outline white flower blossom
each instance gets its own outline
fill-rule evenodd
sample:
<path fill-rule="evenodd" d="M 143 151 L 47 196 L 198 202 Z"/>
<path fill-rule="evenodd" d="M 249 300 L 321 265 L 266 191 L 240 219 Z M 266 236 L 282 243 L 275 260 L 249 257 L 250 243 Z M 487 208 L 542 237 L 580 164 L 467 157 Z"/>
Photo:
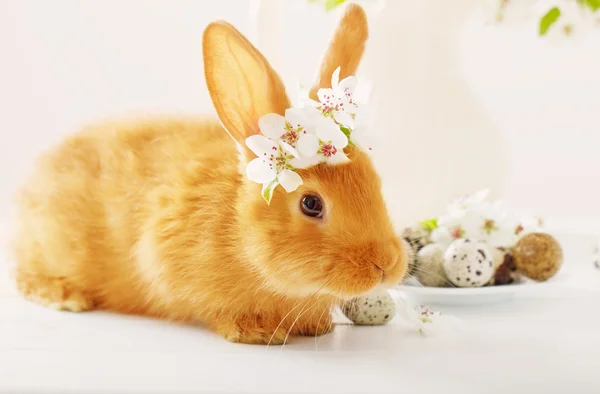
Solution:
<path fill-rule="evenodd" d="M 284 116 L 274 113 L 265 114 L 258 120 L 259 128 L 263 135 L 255 135 L 246 139 L 246 144 L 258 157 L 247 164 L 246 173 L 249 179 L 263 185 L 262 196 L 269 204 L 274 190 L 280 184 L 288 193 L 296 190 L 302 183 L 302 178 L 294 171 L 323 163 L 334 165 L 350 161 L 344 150 L 350 143 L 364 146 L 362 135 L 367 124 L 361 120 L 354 94 L 357 87 L 357 79 L 351 76 L 339 81 L 340 67 L 332 75 L 332 88 L 318 90 L 319 103 L 308 98 L 307 91 L 301 87 L 304 97 L 300 97 L 300 106 L 287 109 Z M 357 124 L 361 130 L 358 135 L 352 136 Z M 364 96 L 368 95 L 368 89 L 364 89 L 358 93 Z"/>
<path fill-rule="evenodd" d="M 297 189 L 302 183 L 302 179 L 293 169 L 303 167 L 294 167 L 291 163 L 294 156 L 289 152 L 294 149 L 284 142 L 276 143 L 272 140 L 262 135 L 255 135 L 246 139 L 246 144 L 258 157 L 251 161 L 246 168 L 246 175 L 251 181 L 263 184 L 262 196 L 269 204 L 275 187 L 280 184 L 287 192 L 291 192 Z"/>
<path fill-rule="evenodd" d="M 259 119 L 259 127 L 263 135 L 274 141 L 280 141 L 284 142 L 291 148 L 290 153 L 298 158 L 297 145 L 302 143 L 303 139 L 309 138 L 310 135 L 307 129 L 311 126 L 308 121 L 305 111 L 299 108 L 290 108 L 285 111 L 285 117 L 275 113 L 271 113 L 263 116 Z"/>
<path fill-rule="evenodd" d="M 431 237 L 433 242 L 447 246 L 455 240 L 461 238 L 467 238 L 476 241 L 485 242 L 496 247 L 510 247 L 516 242 L 517 238 L 515 231 L 518 222 L 505 208 L 500 200 L 493 203 L 485 201 L 489 190 L 482 190 L 470 195 L 466 196 L 455 201 L 448 205 L 446 214 L 438 217 L 438 227 L 432 231 Z"/>
<path fill-rule="evenodd" d="M 450 202 L 447 207 L 447 210 L 450 215 L 456 215 L 461 213 L 467 210 L 472 208 L 477 207 L 486 199 L 489 194 L 489 189 L 483 189 L 474 193 L 463 196 Z"/>
<path fill-rule="evenodd" d="M 429 336 L 431 335 L 446 334 L 459 328 L 462 323 L 460 320 L 455 317 L 447 315 L 443 315 L 439 312 L 423 305 L 419 305 L 415 307 L 405 300 L 401 298 L 397 300 L 397 303 L 399 315 L 420 334 Z"/>
<path fill-rule="evenodd" d="M 543 220 L 541 217 L 533 216 L 527 216 L 519 220 L 514 229 L 515 235 L 520 238 L 528 234 L 536 232 L 537 233 L 541 232 L 545 232 Z"/>
<path fill-rule="evenodd" d="M 340 68 L 338 66 L 332 77 L 332 89 L 320 89 L 317 93 L 319 101 L 312 100 L 309 96 L 309 90 L 302 85 L 298 84 L 298 97 L 297 101 L 301 107 L 307 110 L 306 114 L 314 119 L 319 114 L 317 121 L 325 119 L 333 120 L 345 128 L 345 133 L 351 143 L 367 153 L 371 153 L 373 136 L 368 131 L 368 122 L 369 116 L 368 107 L 363 106 L 369 99 L 372 85 L 363 79 L 352 76 L 339 81 Z M 312 141 L 313 146 L 317 143 Z M 339 103 L 334 106 L 334 102 Z"/>
<path fill-rule="evenodd" d="M 307 107 L 304 112 L 307 116 L 307 121 L 315 134 L 308 134 L 299 142 L 298 149 L 301 156 L 305 158 L 311 158 L 316 155 L 329 164 L 339 164 L 349 161 L 343 150 L 348 144 L 348 137 L 332 119 L 322 116 L 320 112 L 314 108 Z"/>
<path fill-rule="evenodd" d="M 354 129 L 350 132 L 350 142 L 357 147 L 370 155 L 373 149 L 373 145 L 375 141 L 375 136 L 371 131 L 370 123 L 369 123 L 371 115 L 367 108 L 361 106 L 357 111 L 355 115 Z"/>
<path fill-rule="evenodd" d="M 308 99 L 303 100 L 304 103 L 318 109 L 324 117 L 328 117 L 333 119 L 339 124 L 351 129 L 354 128 L 354 118 L 359 105 L 354 98 L 354 92 L 357 86 L 357 80 L 354 76 L 350 76 L 339 82 L 340 67 L 333 72 L 331 83 L 332 87 L 319 89 L 317 93 L 319 101 Z"/>

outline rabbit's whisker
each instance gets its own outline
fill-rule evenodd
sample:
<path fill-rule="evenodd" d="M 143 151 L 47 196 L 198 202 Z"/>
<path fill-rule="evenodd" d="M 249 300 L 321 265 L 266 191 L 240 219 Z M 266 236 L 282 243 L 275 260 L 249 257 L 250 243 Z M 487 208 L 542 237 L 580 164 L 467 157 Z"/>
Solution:
<path fill-rule="evenodd" d="M 320 290 L 332 281 L 342 274 L 339 274 L 331 278 L 324 283 L 323 286 L 309 297 L 307 299 L 309 302 L 316 294 L 317 298 L 314 302 L 308 309 L 304 310 L 304 306 L 302 309 L 290 327 L 287 332 L 281 349 L 280 348 L 280 353 L 282 352 L 293 329 L 293 328 L 300 318 L 311 309 L 318 305 L 320 299 L 324 293 L 319 294 Z M 308 301 L 305 305 L 305 308 L 307 304 L 308 306 Z"/>
<path fill-rule="evenodd" d="M 329 308 L 324 309 L 319 319 L 317 326 L 320 324 L 320 321 L 323 316 L 324 312 L 326 311 L 330 312 L 331 310 L 338 301 L 336 300 L 338 300 L 345 289 L 345 283 L 338 293 L 338 295 L 335 299 L 331 301 Z M 318 350 L 318 346 L 322 338 L 318 338 L 318 337 L 315 333 L 315 350 Z M 329 325 L 330 328 L 333 324 L 333 319 L 331 319 Z"/>
<path fill-rule="evenodd" d="M 415 266 L 415 273 L 419 272 L 423 274 L 427 277 L 441 280 L 442 281 L 447 285 L 450 287 L 457 287 L 447 279 L 438 273 L 435 272 L 430 269 L 421 266 L 417 266 L 416 268 Z"/>
<path fill-rule="evenodd" d="M 296 305 L 283 317 L 270 338 L 269 342 L 267 343 L 267 347 L 269 346 L 278 330 L 287 318 L 291 313 L 302 305 L 306 306 L 307 303 L 310 302 L 311 298 L 318 294 L 320 295 L 318 297 L 319 299 L 322 294 L 323 293 L 319 294 L 328 284 L 338 277 L 341 274 L 335 275 L 337 276 L 327 278 L 321 287 L 314 292 L 314 293 L 302 300 Z M 284 340 L 284 346 L 293 325 L 286 331 L 288 331 Z M 299 318 L 297 316 L 296 320 Z M 302 312 L 303 308 L 301 311 Z"/>

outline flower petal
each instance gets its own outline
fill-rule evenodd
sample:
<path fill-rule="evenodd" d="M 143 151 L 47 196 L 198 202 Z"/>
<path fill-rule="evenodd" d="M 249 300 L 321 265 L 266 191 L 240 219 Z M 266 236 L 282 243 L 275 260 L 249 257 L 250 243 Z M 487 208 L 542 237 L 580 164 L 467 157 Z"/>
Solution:
<path fill-rule="evenodd" d="M 355 112 L 345 111 L 349 113 L 354 114 L 354 129 L 363 128 L 369 128 L 372 122 L 372 114 L 364 107 L 359 108 Z"/>
<path fill-rule="evenodd" d="M 251 150 L 260 158 L 266 156 L 271 155 L 276 147 L 275 142 L 264 136 L 260 135 L 254 135 L 249 137 L 245 140 L 246 146 Z"/>
<path fill-rule="evenodd" d="M 274 139 L 280 139 L 281 135 L 285 133 L 285 118 L 278 114 L 274 113 L 270 113 L 263 116 L 259 119 L 259 127 L 262 133 L 269 138 Z"/>
<path fill-rule="evenodd" d="M 275 169 L 271 168 L 268 162 L 260 158 L 256 158 L 249 163 L 246 167 L 246 174 L 249 179 L 254 182 L 261 183 L 267 183 L 272 181 L 276 178 L 277 174 Z"/>
<path fill-rule="evenodd" d="M 337 95 L 353 94 L 357 86 L 357 81 L 356 77 L 352 76 L 349 76 L 340 82 L 335 90 Z"/>
<path fill-rule="evenodd" d="M 332 75 L 331 84 L 332 89 L 336 89 L 338 87 L 340 71 L 341 71 L 341 67 L 338 66 Z"/>
<path fill-rule="evenodd" d="M 314 107 L 306 107 L 302 109 L 304 113 L 305 123 L 305 129 L 304 129 L 307 133 L 316 134 L 316 126 L 322 122 L 329 119 L 325 118 L 320 110 Z"/>
<path fill-rule="evenodd" d="M 303 104 L 303 109 L 306 108 L 314 108 L 322 106 L 320 105 L 322 104 L 318 101 L 309 98 L 304 100 L 303 100 L 301 104 Z"/>
<path fill-rule="evenodd" d="M 315 156 L 319 148 L 319 138 L 312 134 L 302 134 L 299 139 L 296 145 L 298 150 L 300 154 L 305 157 L 310 157 Z"/>
<path fill-rule="evenodd" d="M 335 97 L 333 89 L 328 89 L 322 88 L 324 89 L 319 89 L 317 95 L 321 103 L 330 103 L 334 98 Z"/>
<path fill-rule="evenodd" d="M 461 212 L 470 209 L 481 209 L 483 203 L 489 193 L 489 189 L 483 189 L 469 195 L 463 196 L 459 198 L 452 201 L 448 204 L 447 211 L 453 214 Z"/>
<path fill-rule="evenodd" d="M 511 229 L 507 229 L 503 228 L 491 235 L 483 234 L 487 235 L 487 239 L 482 239 L 490 245 L 498 247 L 511 247 L 515 244 L 519 237 L 513 233 L 515 232 Z"/>
<path fill-rule="evenodd" d="M 298 104 L 301 104 L 305 102 L 305 101 L 309 99 L 309 88 L 308 88 L 304 85 L 298 81 L 297 80 L 296 87 L 296 95 Z"/>
<path fill-rule="evenodd" d="M 477 235 L 482 229 L 482 225 L 484 224 L 484 220 L 480 214 L 477 210 L 467 210 L 461 215 L 460 220 L 458 224 L 463 228 L 465 232 L 464 237 L 469 237 L 477 239 L 481 237 Z"/>
<path fill-rule="evenodd" d="M 338 149 L 338 151 L 333 155 L 326 158 L 326 162 L 331 165 L 337 165 L 346 163 L 350 162 L 350 160 L 344 152 L 340 149 Z"/>
<path fill-rule="evenodd" d="M 455 213 L 450 213 L 442 215 L 438 217 L 438 227 L 447 227 L 449 228 L 457 225 L 460 224 L 462 219 L 465 214 L 464 212 L 459 212 Z"/>
<path fill-rule="evenodd" d="M 354 121 L 350 114 L 349 113 L 344 111 L 345 112 L 334 112 L 334 118 L 337 122 L 341 124 L 349 127 L 352 129 L 354 126 Z"/>
<path fill-rule="evenodd" d="M 298 151 L 293 147 L 284 141 L 280 141 L 280 144 L 283 150 L 294 157 L 299 157 L 300 155 Z"/>
<path fill-rule="evenodd" d="M 291 159 L 288 163 L 295 168 L 300 169 L 311 167 L 319 164 L 324 161 L 324 158 L 320 155 L 313 155 L 315 156 L 307 157 L 302 157 Z"/>
<path fill-rule="evenodd" d="M 446 227 L 439 227 L 435 229 L 434 229 L 431 234 L 431 240 L 435 243 L 443 245 L 444 247 L 448 247 L 453 241 L 453 238 L 448 228 Z"/>
<path fill-rule="evenodd" d="M 302 178 L 295 172 L 290 170 L 284 169 L 278 175 L 278 180 L 281 185 L 288 193 L 296 190 L 302 183 Z"/>
<path fill-rule="evenodd" d="M 370 134 L 366 127 L 360 127 L 353 130 L 350 135 L 350 140 L 354 145 L 368 153 L 370 153 L 375 141 L 374 140 L 374 135 Z"/>
<path fill-rule="evenodd" d="M 398 314 L 408 322 L 412 324 L 418 320 L 418 316 L 416 310 L 412 307 L 411 307 L 410 303 L 403 298 L 398 298 L 396 302 Z"/>
<path fill-rule="evenodd" d="M 292 128 L 296 129 L 299 127 L 305 127 L 307 120 L 306 115 L 304 110 L 300 108 L 288 108 L 285 112 L 285 120 L 290 124 Z"/>
<path fill-rule="evenodd" d="M 348 137 L 341 131 L 339 126 L 333 122 L 329 122 L 321 124 L 317 128 L 317 136 L 321 140 L 325 142 L 330 142 L 339 150 L 345 148 L 348 144 Z"/>

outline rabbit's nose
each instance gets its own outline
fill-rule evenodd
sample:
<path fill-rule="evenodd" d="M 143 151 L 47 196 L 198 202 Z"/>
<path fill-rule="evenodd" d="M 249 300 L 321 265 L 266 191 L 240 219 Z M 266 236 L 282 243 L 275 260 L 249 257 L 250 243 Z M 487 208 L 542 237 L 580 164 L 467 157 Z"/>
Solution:
<path fill-rule="evenodd" d="M 382 277 L 381 282 L 385 281 L 390 273 L 398 263 L 400 260 L 399 254 L 392 254 L 394 255 L 387 256 L 383 258 L 377 259 L 373 262 L 375 269 L 381 272 Z"/>
<path fill-rule="evenodd" d="M 408 253 L 403 245 L 398 242 L 391 241 L 386 244 L 379 257 L 373 261 L 376 270 L 381 271 L 381 282 L 387 284 L 395 284 L 401 281 L 406 274 Z"/>
<path fill-rule="evenodd" d="M 380 258 L 375 261 L 375 265 L 385 273 L 386 272 L 394 268 L 398 262 L 402 260 L 401 255 L 402 249 L 394 243 L 390 243 L 382 247 L 382 253 L 379 254 Z"/>

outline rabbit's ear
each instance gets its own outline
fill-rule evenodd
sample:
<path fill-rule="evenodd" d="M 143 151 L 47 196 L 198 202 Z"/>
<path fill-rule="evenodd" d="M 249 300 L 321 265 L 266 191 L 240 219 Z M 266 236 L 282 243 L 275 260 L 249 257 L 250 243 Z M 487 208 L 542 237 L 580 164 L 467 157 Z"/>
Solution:
<path fill-rule="evenodd" d="M 203 34 L 203 51 L 205 79 L 213 103 L 221 122 L 230 135 L 239 143 L 243 145 L 245 138 L 259 132 L 258 121 L 261 116 L 270 113 L 284 114 L 286 109 L 290 107 L 290 102 L 282 82 L 263 55 L 234 27 L 225 21 L 217 21 L 208 25 Z"/>
<path fill-rule="evenodd" d="M 320 66 L 318 77 L 310 92 L 310 97 L 317 101 L 317 93 L 320 88 L 331 88 L 331 78 L 334 71 L 339 67 L 341 68 L 339 79 L 341 80 L 350 75 L 354 75 L 357 69 L 363 54 L 368 36 L 368 27 L 367 18 L 364 10 L 361 6 L 352 3 L 347 8 L 339 23 Z"/>

